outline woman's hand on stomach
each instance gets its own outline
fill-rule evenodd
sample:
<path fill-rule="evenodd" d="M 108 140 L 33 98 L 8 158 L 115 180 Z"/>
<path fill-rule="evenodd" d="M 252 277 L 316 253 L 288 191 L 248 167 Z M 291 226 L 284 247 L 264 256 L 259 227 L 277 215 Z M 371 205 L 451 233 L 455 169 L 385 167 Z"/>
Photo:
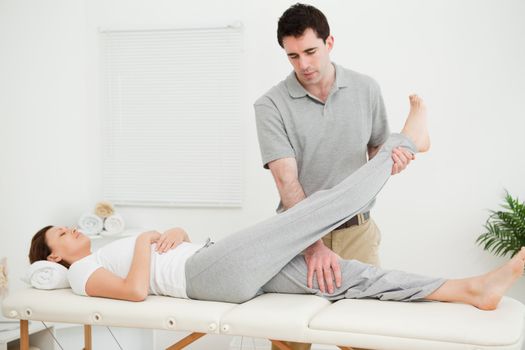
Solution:
<path fill-rule="evenodd" d="M 184 241 L 189 241 L 187 233 L 181 228 L 173 228 L 164 232 L 159 238 L 156 242 L 156 251 L 160 254 L 164 253 L 171 249 L 174 249 Z"/>

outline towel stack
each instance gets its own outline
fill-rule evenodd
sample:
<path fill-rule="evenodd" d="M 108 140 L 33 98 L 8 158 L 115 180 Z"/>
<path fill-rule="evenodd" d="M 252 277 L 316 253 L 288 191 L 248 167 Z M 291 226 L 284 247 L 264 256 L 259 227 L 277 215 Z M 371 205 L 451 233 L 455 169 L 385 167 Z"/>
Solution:
<path fill-rule="evenodd" d="M 100 234 L 103 228 L 103 219 L 96 215 L 91 213 L 84 213 L 80 218 L 78 222 L 79 229 L 85 234 L 90 235 L 95 235 Z"/>
<path fill-rule="evenodd" d="M 78 222 L 79 230 L 88 235 L 102 235 L 109 236 L 118 234 L 124 231 L 125 227 L 125 223 L 121 215 L 115 213 L 115 211 L 111 203 L 107 202 L 100 202 L 96 205 L 94 213 L 86 213 L 82 215 Z"/>
<path fill-rule="evenodd" d="M 125 226 L 123 218 L 118 214 L 114 214 L 104 219 L 104 232 L 103 230 L 101 234 L 106 235 L 115 235 L 120 233 L 124 231 Z"/>

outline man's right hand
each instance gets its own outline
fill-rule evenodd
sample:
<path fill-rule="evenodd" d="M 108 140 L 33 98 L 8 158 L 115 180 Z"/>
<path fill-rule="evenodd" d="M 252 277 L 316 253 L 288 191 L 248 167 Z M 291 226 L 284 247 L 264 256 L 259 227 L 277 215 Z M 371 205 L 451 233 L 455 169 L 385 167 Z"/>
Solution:
<path fill-rule="evenodd" d="M 321 239 L 306 249 L 304 253 L 305 260 L 308 268 L 307 277 L 307 286 L 312 289 L 313 283 L 313 279 L 314 271 L 316 274 L 319 288 L 324 294 L 327 290 L 330 294 L 334 292 L 334 278 L 337 289 L 341 286 L 341 282 L 342 278 L 339 261 L 340 257 L 335 253 L 324 245 Z"/>

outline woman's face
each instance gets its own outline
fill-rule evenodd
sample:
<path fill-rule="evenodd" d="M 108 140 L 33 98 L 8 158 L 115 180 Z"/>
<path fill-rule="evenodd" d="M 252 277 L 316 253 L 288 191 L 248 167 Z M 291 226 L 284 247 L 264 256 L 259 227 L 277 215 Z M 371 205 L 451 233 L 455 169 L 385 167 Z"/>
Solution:
<path fill-rule="evenodd" d="M 75 228 L 63 227 L 54 226 L 47 231 L 45 236 L 47 245 L 48 245 L 52 252 L 48 259 L 49 260 L 57 262 L 63 260 L 71 264 L 77 260 L 85 256 L 90 254 L 90 239 Z"/>

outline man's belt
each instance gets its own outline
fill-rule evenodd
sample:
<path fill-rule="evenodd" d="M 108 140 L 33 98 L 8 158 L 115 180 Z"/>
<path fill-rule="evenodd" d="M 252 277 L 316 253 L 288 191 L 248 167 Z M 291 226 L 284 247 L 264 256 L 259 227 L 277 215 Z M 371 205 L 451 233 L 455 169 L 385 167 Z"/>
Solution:
<path fill-rule="evenodd" d="M 370 216 L 370 212 L 369 211 L 364 213 L 360 213 L 354 216 L 349 220 L 342 224 L 333 230 L 336 230 L 348 228 L 352 226 L 359 225 L 369 220 Z"/>

